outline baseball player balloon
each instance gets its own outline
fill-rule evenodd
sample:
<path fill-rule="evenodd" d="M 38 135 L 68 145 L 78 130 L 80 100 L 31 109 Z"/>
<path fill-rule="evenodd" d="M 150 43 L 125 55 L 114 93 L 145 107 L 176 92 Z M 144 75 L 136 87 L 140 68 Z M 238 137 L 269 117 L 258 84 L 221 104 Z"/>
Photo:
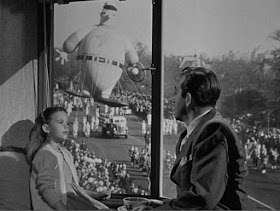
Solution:
<path fill-rule="evenodd" d="M 80 75 L 82 83 L 82 89 L 87 91 L 93 98 L 98 99 L 104 98 L 108 100 L 114 87 L 120 78 L 126 61 L 128 65 L 128 71 L 131 71 L 130 75 L 139 76 L 143 77 L 143 71 L 136 51 L 130 40 L 115 27 L 114 22 L 117 12 L 117 1 L 106 1 L 100 14 L 100 20 L 99 24 L 83 29 L 77 31 L 70 35 L 65 41 L 63 45 L 63 53 L 57 49 L 57 51 L 60 55 L 56 60 L 62 59 L 61 60 L 62 65 L 66 59 L 67 62 L 67 53 L 72 53 L 78 47 L 77 58 L 76 58 L 80 65 L 81 74 Z"/>

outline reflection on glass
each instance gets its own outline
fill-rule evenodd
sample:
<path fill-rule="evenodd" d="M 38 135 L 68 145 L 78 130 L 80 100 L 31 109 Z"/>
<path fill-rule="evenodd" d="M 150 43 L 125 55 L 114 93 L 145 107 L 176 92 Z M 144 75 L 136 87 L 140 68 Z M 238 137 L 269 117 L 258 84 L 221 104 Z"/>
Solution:
<path fill-rule="evenodd" d="M 257 175 L 273 173 L 279 164 L 280 137 L 279 76 L 280 39 L 279 14 L 280 2 L 272 1 L 254 1 L 254 5 L 249 1 L 226 1 L 216 0 L 207 2 L 199 0 L 176 0 L 172 1 L 163 0 L 163 9 L 164 85 L 164 102 L 163 131 L 164 137 L 163 144 L 164 148 L 163 197 L 176 197 L 176 191 L 175 186 L 169 178 L 173 163 L 176 158 L 175 149 L 178 136 L 185 128 L 184 123 L 174 121 L 173 112 L 172 91 L 181 68 L 189 66 L 204 66 L 213 70 L 218 76 L 222 86 L 222 92 L 217 107 L 232 125 L 240 137 L 246 151 L 248 167 L 251 172 L 255 170 L 254 175 L 249 173 L 249 179 L 256 181 L 260 188 L 256 191 L 253 181 L 248 187 L 249 195 L 253 194 L 263 204 L 254 205 L 252 200 L 248 202 L 253 206 L 280 208 L 278 201 L 273 193 L 276 187 L 272 185 L 266 188 L 266 182 L 273 182 L 268 179 L 264 182 Z M 266 200 L 261 196 L 268 195 L 273 200 Z"/>
<path fill-rule="evenodd" d="M 149 177 L 150 167 L 150 136 L 152 107 L 151 102 L 151 74 L 143 69 L 151 65 L 151 0 L 131 1 L 95 1 L 72 3 L 68 5 L 55 5 L 54 14 L 55 31 L 54 36 L 54 105 L 65 107 L 69 117 L 71 132 L 65 145 L 73 155 L 81 186 L 88 190 L 101 191 L 109 188 L 113 194 L 131 194 L 150 195 Z M 139 13 L 139 8 L 142 8 L 143 13 Z"/>

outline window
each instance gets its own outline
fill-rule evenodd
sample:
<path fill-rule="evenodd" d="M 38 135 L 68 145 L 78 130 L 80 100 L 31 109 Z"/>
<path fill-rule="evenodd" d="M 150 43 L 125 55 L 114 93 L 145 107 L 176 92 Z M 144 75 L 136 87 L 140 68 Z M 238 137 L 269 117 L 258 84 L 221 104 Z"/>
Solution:
<path fill-rule="evenodd" d="M 80 178 L 80 185 L 87 189 L 99 191 L 105 188 L 111 189 L 113 194 L 127 194 L 150 195 L 149 177 L 150 165 L 149 159 L 151 155 L 149 143 L 145 140 L 145 133 L 151 130 L 151 120 L 147 121 L 147 114 L 151 112 L 151 71 L 142 69 L 151 67 L 152 59 L 152 0 L 107 1 L 94 1 L 72 2 L 64 5 L 54 4 L 54 50 L 53 73 L 54 94 L 53 101 L 54 105 L 63 106 L 69 114 L 70 128 L 69 142 L 73 145 L 71 151 L 78 166 L 78 174 Z M 98 172 L 80 170 L 89 165 L 93 166 Z M 130 71 L 133 62 L 136 66 Z M 94 158 L 100 158 L 102 162 L 98 161 Z M 111 9 L 113 5 L 117 10 Z M 89 157 L 96 161 L 86 159 Z M 78 127 L 73 126 L 78 123 Z"/>
<path fill-rule="evenodd" d="M 279 57 L 279 16 L 280 2 L 274 1 L 237 1 L 231 1 L 215 0 L 211 1 L 195 0 L 163 0 L 163 26 L 164 94 L 163 134 L 163 197 L 176 197 L 176 188 L 169 178 L 171 169 L 175 159 L 175 146 L 180 132 L 185 129 L 184 123 L 174 121 L 172 96 L 174 95 L 174 87 L 181 68 L 189 66 L 204 66 L 211 69 L 217 74 L 221 84 L 222 92 L 217 107 L 227 119 L 237 132 L 246 150 L 250 173 L 248 177 L 248 193 L 250 197 L 249 204 L 254 209 L 279 208 L 279 204 L 273 193 L 276 187 L 267 187 L 261 179 L 262 175 L 273 175 L 275 171 L 273 165 L 275 165 L 271 155 L 280 149 L 279 108 L 279 60 L 275 59 Z M 268 179 L 264 181 L 272 184 L 274 179 Z M 254 148 L 257 152 L 261 158 L 257 158 Z M 260 188 L 256 190 L 256 182 Z M 266 164 L 266 171 L 263 169 Z"/>
<path fill-rule="evenodd" d="M 183 122 L 179 122 L 174 119 L 174 88 L 181 68 L 187 66 L 204 66 L 213 70 L 221 80 L 222 92 L 217 107 L 233 126 L 238 133 L 247 153 L 248 165 L 250 170 L 248 190 L 252 209 L 279 208 L 279 202 L 273 193 L 278 191 L 277 185 L 264 189 L 266 182 L 272 183 L 275 178 L 272 155 L 276 149 L 280 152 L 279 105 L 279 32 L 279 1 L 255 0 L 253 5 L 250 0 L 236 1 L 213 0 L 208 2 L 200 0 L 128 0 L 119 2 L 118 23 L 122 32 L 132 40 L 140 60 L 147 72 L 144 81 L 131 83 L 130 77 L 123 71 L 119 79 L 113 83 L 113 77 L 117 74 L 109 74 L 109 81 L 100 80 L 102 85 L 112 84 L 113 89 L 105 93 L 105 99 L 97 99 L 103 88 L 96 81 L 94 85 L 89 76 L 84 73 L 89 63 L 95 62 L 102 66 L 127 69 L 127 64 L 102 55 L 86 54 L 77 49 L 68 56 L 68 62 L 63 65 L 56 59 L 62 49 L 64 41 L 75 31 L 89 25 L 98 24 L 105 1 L 79 1 L 64 5 L 54 4 L 54 53 L 53 70 L 54 86 L 54 104 L 63 106 L 69 110 L 70 129 L 77 118 L 79 124 L 77 132 L 69 137 L 80 144 L 86 144 L 106 165 L 113 164 L 110 168 L 118 173 L 117 184 L 108 176 L 103 176 L 101 180 L 95 174 L 93 180 L 83 180 L 81 185 L 95 190 L 109 187 L 117 194 L 136 194 L 166 197 L 171 198 L 176 197 L 176 188 L 170 179 L 170 172 L 176 158 L 175 151 L 176 142 L 180 134 L 186 127 Z M 127 127 L 124 132 L 115 133 L 109 121 L 110 115 L 116 115 L 127 117 Z M 270 176 L 263 180 L 259 180 L 263 172 L 262 158 L 255 163 L 254 146 L 263 153 L 270 153 L 266 173 Z M 104 37 L 97 34 L 93 45 L 100 49 Z M 146 154 L 144 166 L 136 157 L 141 154 L 142 148 Z M 125 102 L 129 105 L 112 109 L 112 104 Z M 83 122 L 90 122 L 90 132 L 83 126 Z M 121 180 L 128 173 L 128 180 Z M 255 180 L 261 188 L 256 189 Z M 129 186 L 123 181 L 129 181 Z M 138 152 L 134 151 L 137 146 Z"/>

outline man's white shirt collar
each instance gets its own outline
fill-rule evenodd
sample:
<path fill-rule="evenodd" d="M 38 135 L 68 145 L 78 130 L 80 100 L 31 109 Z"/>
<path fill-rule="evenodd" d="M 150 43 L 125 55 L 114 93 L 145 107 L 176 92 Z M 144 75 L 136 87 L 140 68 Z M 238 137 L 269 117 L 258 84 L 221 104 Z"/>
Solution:
<path fill-rule="evenodd" d="M 189 125 L 188 127 L 187 125 L 187 134 L 183 139 L 180 146 L 180 152 L 184 143 L 185 145 L 185 143 L 190 135 L 193 131 L 195 128 L 199 123 L 202 117 L 211 111 L 211 109 L 208 110 L 198 116 L 193 120 L 191 122 Z"/>

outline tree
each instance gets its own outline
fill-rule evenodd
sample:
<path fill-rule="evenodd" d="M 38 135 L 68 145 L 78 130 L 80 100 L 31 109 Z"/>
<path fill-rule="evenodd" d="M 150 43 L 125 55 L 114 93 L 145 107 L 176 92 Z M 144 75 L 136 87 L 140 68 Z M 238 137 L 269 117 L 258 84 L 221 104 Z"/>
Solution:
<path fill-rule="evenodd" d="M 220 81 L 222 91 L 219 103 L 222 111 L 226 116 L 233 117 L 236 115 L 239 115 L 256 112 L 254 111 L 258 109 L 254 106 L 262 102 L 264 102 L 268 99 L 266 99 L 264 90 L 265 86 L 265 81 L 263 77 L 256 72 L 258 62 L 243 58 L 239 58 L 233 51 L 228 52 L 230 53 L 224 55 L 220 58 L 213 58 L 211 64 L 211 68 L 217 75 Z"/>
<path fill-rule="evenodd" d="M 274 73 L 274 75 L 276 79 L 280 79 L 280 47 L 275 47 L 275 49 L 271 50 L 272 59 L 271 57 L 269 60 L 271 66 L 272 64 L 272 69 Z M 269 37 L 273 40 L 280 44 L 280 29 L 272 33 Z"/>
<path fill-rule="evenodd" d="M 178 78 L 180 73 L 179 66 L 179 60 L 177 56 L 172 55 L 166 56 L 168 55 L 164 56 L 164 95 L 166 98 L 170 98 L 173 97 L 174 93 L 174 87 L 176 82 Z"/>
<path fill-rule="evenodd" d="M 256 65 L 254 62 L 246 60 L 242 58 L 237 58 L 231 51 L 229 55 L 225 55 L 221 58 L 214 58 L 211 65 L 211 69 L 217 74 L 220 80 L 222 88 L 222 96 L 226 96 L 233 95 L 237 89 L 258 89 L 262 86 L 262 82 L 260 77 L 256 73 Z"/>
<path fill-rule="evenodd" d="M 276 103 L 279 104 L 280 98 L 280 47 L 275 47 L 272 51 L 271 49 L 270 55 L 266 60 L 266 61 L 271 67 L 271 69 L 273 76 L 272 80 L 268 84 L 268 89 L 273 90 L 272 95 L 270 96 L 272 103 Z M 278 29 L 268 36 L 271 38 L 271 39 L 277 43 L 278 43 L 278 46 L 280 46 L 280 29 Z"/>

